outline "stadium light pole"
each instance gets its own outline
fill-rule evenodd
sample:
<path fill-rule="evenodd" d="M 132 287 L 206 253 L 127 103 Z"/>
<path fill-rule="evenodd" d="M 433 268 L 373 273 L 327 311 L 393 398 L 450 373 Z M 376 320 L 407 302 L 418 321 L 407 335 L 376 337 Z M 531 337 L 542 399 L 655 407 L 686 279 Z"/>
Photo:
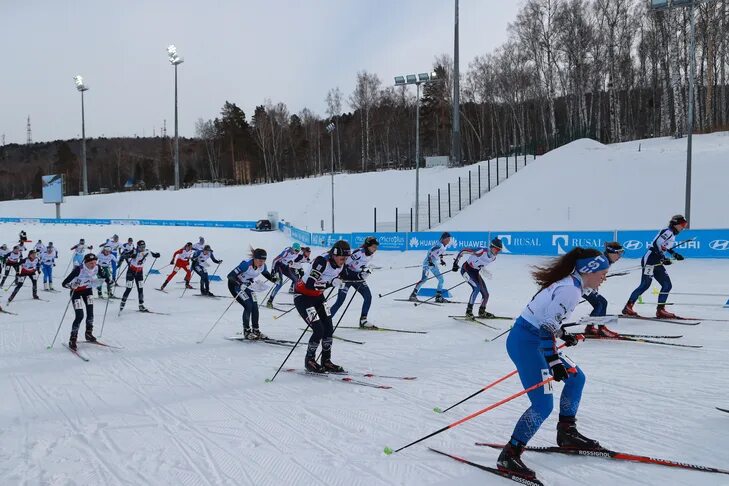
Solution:
<path fill-rule="evenodd" d="M 330 136 L 331 164 L 331 223 L 332 233 L 336 232 L 335 231 L 335 207 L 334 184 L 334 133 L 336 129 L 336 125 L 332 122 L 325 127 Z"/>
<path fill-rule="evenodd" d="M 167 48 L 169 62 L 174 66 L 174 107 L 175 141 L 175 152 L 174 156 L 175 162 L 175 190 L 179 190 L 180 188 L 179 159 L 179 145 L 178 122 L 178 98 L 177 75 L 177 71 L 178 65 L 184 62 L 184 59 L 177 54 L 177 50 L 175 45 L 169 45 Z"/>
<path fill-rule="evenodd" d="M 419 168 L 420 148 L 419 125 L 420 99 L 420 85 L 431 82 L 439 81 L 434 71 L 429 73 L 411 74 L 403 76 L 397 76 L 394 78 L 395 82 L 395 86 L 416 85 L 416 152 L 415 156 L 416 174 L 415 205 L 415 231 L 419 231 Z"/>
<path fill-rule="evenodd" d="M 691 218 L 691 194 L 692 172 L 692 143 L 694 111 L 694 92 L 696 67 L 695 44 L 695 6 L 701 3 L 714 0 L 650 0 L 650 7 L 652 11 L 666 10 L 674 8 L 689 8 L 690 14 L 690 36 L 688 94 L 687 131 L 687 156 L 685 190 L 685 216 L 690 226 Z"/>
<path fill-rule="evenodd" d="M 84 83 L 82 75 L 75 75 L 74 79 L 77 90 L 81 93 L 81 103 L 82 125 L 82 145 L 81 149 L 82 167 L 83 191 L 84 195 L 88 195 L 88 183 L 87 164 L 86 151 L 85 128 L 84 92 L 90 88 Z"/>

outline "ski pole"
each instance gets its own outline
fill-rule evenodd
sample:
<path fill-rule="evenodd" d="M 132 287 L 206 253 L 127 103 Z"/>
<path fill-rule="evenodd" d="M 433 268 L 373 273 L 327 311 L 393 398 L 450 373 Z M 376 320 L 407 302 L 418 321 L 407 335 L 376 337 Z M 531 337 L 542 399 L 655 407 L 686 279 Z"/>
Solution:
<path fill-rule="evenodd" d="M 417 302 L 413 304 L 417 306 L 421 304 L 426 303 L 433 299 L 437 295 L 434 295 L 421 302 Z M 463 284 L 467 283 L 467 281 L 465 280 L 451 287 L 446 289 L 446 291 L 449 291 Z"/>
<path fill-rule="evenodd" d="M 212 331 L 234 303 L 237 302 L 237 298 L 245 291 L 242 288 L 235 296 L 231 302 L 219 317 L 213 324 L 209 330 L 204 336 L 201 340 L 197 341 L 197 344 L 202 344 L 206 339 Z"/>
<path fill-rule="evenodd" d="M 381 298 L 395 293 L 406 289 L 414 286 L 418 285 L 421 281 L 416 282 L 395 290 L 388 292 L 384 294 L 379 294 L 377 295 Z M 422 281 L 423 284 L 424 283 L 437 277 L 438 276 L 434 275 Z M 452 272 L 452 270 L 448 270 L 446 271 L 441 273 L 440 275 L 444 275 L 448 273 Z"/>
<path fill-rule="evenodd" d="M 150 274 L 152 269 L 153 269 L 156 262 L 157 258 L 154 258 L 154 259 L 150 268 L 150 269 L 144 279 L 143 284 L 145 284 Z M 163 268 L 165 268 L 164 266 Z"/>
<path fill-rule="evenodd" d="M 216 275 L 217 272 L 219 268 L 220 264 L 221 263 L 218 263 L 213 273 L 212 274 L 212 275 Z"/>
<path fill-rule="evenodd" d="M 103 336 L 103 332 L 105 321 L 107 314 L 109 303 L 111 299 L 108 297 L 106 303 L 102 321 L 102 324 L 100 330 L 99 337 L 101 337 Z"/>
<path fill-rule="evenodd" d="M 273 382 L 276 377 L 294 351 L 295 350 L 309 328 L 309 324 L 307 320 L 305 320 L 306 326 L 302 332 L 300 336 L 287 355 L 277 370 L 273 377 L 269 379 L 265 379 L 266 384 Z"/>
<path fill-rule="evenodd" d="M 487 342 L 492 342 L 496 340 L 502 336 L 508 333 L 511 329 L 511 327 L 510 327 L 498 335 L 491 339 L 486 339 Z"/>
<path fill-rule="evenodd" d="M 433 411 L 437 413 L 445 413 L 451 409 L 465 402 L 500 383 L 513 376 L 519 371 L 514 370 L 513 371 L 505 375 L 490 383 L 474 393 L 463 399 L 443 410 L 438 407 L 434 407 Z M 566 346 L 566 344 L 563 344 L 557 348 L 559 350 Z M 508 330 L 507 331 L 501 334 L 505 334 Z"/>
<path fill-rule="evenodd" d="M 52 343 L 48 346 L 47 345 L 47 349 L 51 349 L 54 345 L 61 328 L 64 319 L 73 297 L 73 292 L 71 292 L 71 296 L 68 301 L 65 309 L 61 319 L 59 323 L 57 331 L 53 339 Z"/>
<path fill-rule="evenodd" d="M 114 285 L 116 286 L 118 280 L 122 274 L 123 272 L 123 268 L 121 264 L 117 270 L 117 275 L 114 281 Z M 122 264 L 126 263 L 128 266 L 128 261 L 125 259 L 122 263 Z"/>
<path fill-rule="evenodd" d="M 264 303 L 276 285 L 272 285 L 264 296 L 262 300 Z M 281 284 L 282 288 L 285 282 L 288 278 L 284 278 L 284 280 L 282 280 Z"/>
<path fill-rule="evenodd" d="M 471 414 L 430 434 L 425 436 L 395 450 L 385 446 L 384 452 L 387 456 L 400 451 L 427 439 L 457 426 L 497 407 L 527 393 L 554 381 L 554 377 L 551 376 L 546 379 L 530 387 L 509 396 L 485 408 Z M 576 368 L 570 368 L 567 372 L 576 373 Z"/>

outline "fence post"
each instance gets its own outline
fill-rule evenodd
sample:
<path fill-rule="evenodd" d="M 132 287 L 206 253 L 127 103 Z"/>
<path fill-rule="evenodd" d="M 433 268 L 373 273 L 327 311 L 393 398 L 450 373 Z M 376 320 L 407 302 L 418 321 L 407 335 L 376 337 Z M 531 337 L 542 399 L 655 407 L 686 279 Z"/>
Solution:
<path fill-rule="evenodd" d="M 468 173 L 469 177 L 469 205 L 472 204 L 472 182 L 471 171 L 470 169 Z"/>
<path fill-rule="evenodd" d="M 496 169 L 497 175 L 496 173 L 497 177 L 496 186 L 498 186 L 500 181 L 499 166 L 499 159 L 497 154 L 497 165 Z"/>
<path fill-rule="evenodd" d="M 509 157 L 508 153 L 507 153 L 505 161 L 506 176 L 507 180 L 509 176 Z"/>
<path fill-rule="evenodd" d="M 515 154 L 514 159 L 515 166 L 514 168 L 514 172 L 515 174 L 518 170 L 518 166 L 517 168 L 518 162 L 518 156 L 519 155 Z"/>
<path fill-rule="evenodd" d="M 442 221 L 441 216 L 441 191 L 439 187 L 437 191 L 438 197 L 438 219 L 439 225 Z"/>
<path fill-rule="evenodd" d="M 398 209 L 396 206 L 395 211 L 395 232 L 398 232 L 398 219 L 399 221 L 398 213 Z"/>
<path fill-rule="evenodd" d="M 376 234 L 377 230 L 377 210 L 375 206 L 374 208 L 374 231 Z"/>
<path fill-rule="evenodd" d="M 479 196 L 478 197 L 480 198 L 482 194 L 481 191 L 481 166 L 479 163 L 478 168 L 478 192 Z"/>
<path fill-rule="evenodd" d="M 451 183 L 448 183 L 448 217 L 450 218 L 452 217 L 451 202 Z"/>
<path fill-rule="evenodd" d="M 462 191 L 461 182 L 461 178 L 459 175 L 458 182 L 458 191 L 459 207 L 459 211 L 463 210 L 462 209 Z"/>
<path fill-rule="evenodd" d="M 488 192 L 490 192 L 491 188 L 491 170 L 490 165 L 491 159 L 489 159 L 487 163 L 487 182 Z"/>
<path fill-rule="evenodd" d="M 431 195 L 432 194 L 428 193 L 428 229 L 431 229 Z"/>
<path fill-rule="evenodd" d="M 413 209 L 411 206 L 410 211 L 410 232 L 413 232 Z"/>

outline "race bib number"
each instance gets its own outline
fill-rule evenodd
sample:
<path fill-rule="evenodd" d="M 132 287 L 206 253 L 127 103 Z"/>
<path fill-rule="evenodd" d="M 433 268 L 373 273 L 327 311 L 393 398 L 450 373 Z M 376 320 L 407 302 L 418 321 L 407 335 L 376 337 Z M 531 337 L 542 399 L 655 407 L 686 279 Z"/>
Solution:
<path fill-rule="evenodd" d="M 652 265 L 646 265 L 643 270 L 643 274 L 646 276 L 652 277 L 654 273 L 654 266 Z"/>
<path fill-rule="evenodd" d="M 93 302 L 94 298 L 92 293 L 91 295 L 86 296 L 86 304 L 89 306 L 93 306 Z"/>
<path fill-rule="evenodd" d="M 307 315 L 307 320 L 310 324 L 315 321 L 318 320 L 318 314 L 316 308 L 312 307 L 310 307 L 306 309 Z"/>
<path fill-rule="evenodd" d="M 133 281 L 131 280 L 127 280 L 126 283 L 126 287 L 129 289 L 133 288 Z"/>
<path fill-rule="evenodd" d="M 544 394 L 552 395 L 553 393 L 553 381 L 551 381 L 546 384 L 543 387 Z M 543 381 L 551 377 L 551 374 L 549 369 L 542 369 L 541 372 L 542 377 L 542 381 Z"/>
<path fill-rule="evenodd" d="M 325 312 L 328 317 L 331 317 L 331 311 L 327 302 L 325 302 L 321 305 L 323 305 Z"/>
<path fill-rule="evenodd" d="M 17 282 L 20 284 L 24 283 L 24 281 L 26 277 L 24 276 L 20 276 L 17 278 Z"/>
<path fill-rule="evenodd" d="M 83 308 L 83 303 L 81 299 L 74 299 L 73 302 L 74 309 L 78 310 L 82 310 Z"/>

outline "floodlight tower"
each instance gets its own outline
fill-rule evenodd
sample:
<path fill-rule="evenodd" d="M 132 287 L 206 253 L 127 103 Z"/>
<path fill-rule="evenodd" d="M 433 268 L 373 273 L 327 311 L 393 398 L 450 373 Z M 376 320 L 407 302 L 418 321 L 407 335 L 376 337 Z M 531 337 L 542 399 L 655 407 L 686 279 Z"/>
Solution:
<path fill-rule="evenodd" d="M 178 123 L 178 98 L 177 75 L 177 71 L 178 65 L 184 62 L 184 58 L 179 56 L 175 45 L 169 45 L 167 48 L 169 62 L 174 66 L 174 99 L 175 149 L 174 159 L 175 165 L 175 190 L 180 190 L 179 160 L 179 146 Z"/>
<path fill-rule="evenodd" d="M 81 93 L 81 103 L 82 125 L 82 148 L 81 152 L 82 162 L 82 168 L 83 190 L 84 195 L 88 195 L 88 184 L 87 163 L 86 152 L 85 129 L 85 120 L 84 97 L 84 92 L 90 88 L 85 84 L 81 75 L 75 75 L 74 79 L 77 90 Z"/>
<path fill-rule="evenodd" d="M 334 133 L 336 129 L 336 125 L 332 122 L 325 127 L 330 136 L 331 163 L 331 215 L 332 233 L 336 232 L 335 231 L 335 219 L 334 215 L 335 213 L 334 208 L 335 206 L 334 189 Z"/>

